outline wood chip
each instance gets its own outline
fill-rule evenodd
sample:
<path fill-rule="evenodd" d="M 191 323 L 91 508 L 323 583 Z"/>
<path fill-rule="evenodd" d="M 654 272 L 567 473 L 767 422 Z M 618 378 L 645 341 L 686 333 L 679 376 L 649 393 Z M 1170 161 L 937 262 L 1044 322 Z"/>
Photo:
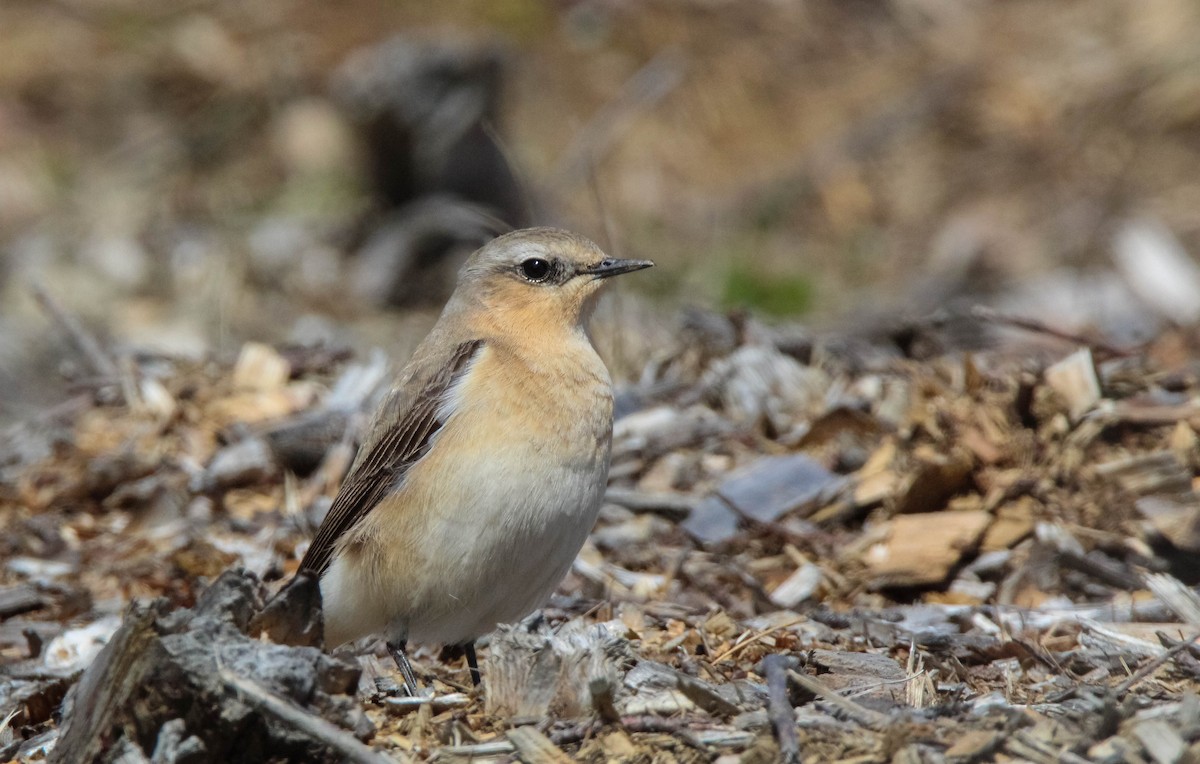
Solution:
<path fill-rule="evenodd" d="M 1158 764 L 1178 764 L 1183 761 L 1188 751 L 1187 745 L 1176 729 L 1161 720 L 1151 720 L 1138 723 L 1133 729 L 1133 733 L 1141 743 L 1152 760 Z"/>
<path fill-rule="evenodd" d="M 1196 592 L 1179 580 L 1168 574 L 1149 574 L 1145 578 L 1147 587 L 1175 613 L 1183 622 L 1192 626 L 1200 626 L 1200 596 Z"/>
<path fill-rule="evenodd" d="M 781 583 L 771 591 L 769 596 L 772 603 L 784 609 L 790 609 L 807 600 L 815 594 L 823 579 L 823 574 L 819 566 L 811 563 L 806 563 L 800 567 Z"/>
<path fill-rule="evenodd" d="M 1020 541 L 1032 534 L 1036 526 L 1035 508 L 1037 503 L 1032 497 L 1024 496 L 1012 503 L 1002 506 L 996 510 L 995 518 L 987 528 L 980 545 L 980 552 L 989 552 L 1010 549 Z"/>
<path fill-rule="evenodd" d="M 542 733 L 532 726 L 523 726 L 508 730 L 506 737 L 513 745 L 519 758 L 526 764 L 570 764 L 571 760 Z"/>
<path fill-rule="evenodd" d="M 914 454 L 918 457 L 918 464 L 910 470 L 910 476 L 898 499 L 895 511 L 900 514 L 933 512 L 943 508 L 948 500 L 966 486 L 972 467 L 971 459 L 965 452 L 958 450 L 945 454 L 923 449 Z"/>
<path fill-rule="evenodd" d="M 1002 734 L 988 730 L 968 730 L 954 740 L 949 748 L 945 751 L 945 755 L 948 760 L 966 762 L 983 760 L 983 758 L 992 755 L 998 747 L 1002 739 Z"/>
<path fill-rule="evenodd" d="M 653 513 L 676 521 L 686 519 L 691 512 L 694 500 L 684 494 L 670 493 L 647 493 L 625 489 L 609 487 L 605 494 L 605 501 L 613 503 L 639 513 Z"/>
<path fill-rule="evenodd" d="M 1200 269 L 1174 234 L 1161 222 L 1155 219 L 1133 219 L 1121 227 L 1114 240 L 1114 258 L 1129 286 L 1147 305 L 1177 325 L 1190 325 L 1200 318 Z"/>
<path fill-rule="evenodd" d="M 1046 383 L 1064 399 L 1068 409 L 1068 413 L 1072 420 L 1077 420 L 1091 409 L 1101 400 L 1102 392 L 1090 349 L 1084 347 L 1046 369 L 1045 374 Z"/>
<path fill-rule="evenodd" d="M 981 510 L 972 511 L 926 513 L 897 516 L 889 522 L 886 540 L 868 550 L 865 560 L 873 576 L 872 587 L 933 585 L 945 581 L 953 569 L 963 561 L 965 555 L 977 546 L 983 532 L 991 520 L 991 514 Z"/>
<path fill-rule="evenodd" d="M 1200 553 L 1200 497 L 1192 492 L 1181 497 L 1147 496 L 1136 499 L 1134 506 L 1145 520 L 1144 528 L 1148 533 L 1160 536 L 1177 549 L 1189 553 Z"/>
<path fill-rule="evenodd" d="M 290 363 L 270 346 L 255 342 L 247 342 L 242 346 L 233 371 L 232 379 L 235 389 L 266 391 L 282 387 L 288 380 L 290 373 Z"/>
<path fill-rule="evenodd" d="M 889 722 L 887 715 L 867 708 L 833 690 L 822 681 L 809 675 L 790 670 L 786 673 L 790 680 L 802 688 L 828 703 L 857 723 L 871 729 L 880 730 L 886 728 Z"/>

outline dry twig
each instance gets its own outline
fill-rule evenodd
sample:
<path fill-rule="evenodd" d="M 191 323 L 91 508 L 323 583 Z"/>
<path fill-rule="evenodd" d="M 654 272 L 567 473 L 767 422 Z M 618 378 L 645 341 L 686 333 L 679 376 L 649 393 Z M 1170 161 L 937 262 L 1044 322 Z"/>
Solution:
<path fill-rule="evenodd" d="M 238 675 L 227 668 L 221 667 L 220 677 L 225 684 L 238 693 L 242 700 L 260 711 L 271 715 L 303 732 L 307 736 L 325 745 L 346 761 L 362 764 L 389 764 L 396 760 L 372 749 L 348 733 L 322 718 L 303 711 L 268 691 L 252 680 Z M 405 756 L 401 761 L 409 760 Z"/>
<path fill-rule="evenodd" d="M 1188 639 L 1177 643 L 1160 655 L 1150 660 L 1130 676 L 1113 690 L 1116 697 L 1121 698 L 1139 683 L 1151 675 L 1167 662 L 1182 652 L 1195 645 L 1200 638 L 1200 631 Z"/>
<path fill-rule="evenodd" d="M 76 348 L 88 362 L 95 374 L 108 380 L 115 381 L 121 376 L 116 364 L 103 349 L 101 343 L 82 324 L 77 317 L 70 313 L 48 293 L 42 285 L 34 283 L 31 288 L 34 296 L 38 303 L 63 330 Z"/>
<path fill-rule="evenodd" d="M 768 713 L 780 750 L 780 759 L 787 764 L 797 764 L 800 760 L 800 749 L 796 729 L 794 710 L 788 697 L 787 684 L 788 672 L 784 656 L 775 654 L 764 657 L 764 670 L 766 674 L 768 690 Z"/>
<path fill-rule="evenodd" d="M 789 670 L 786 675 L 794 682 L 806 690 L 816 695 L 832 705 L 854 721 L 873 730 L 880 730 L 886 727 L 889 721 L 887 716 L 867 708 L 839 694 L 815 678 L 795 671 Z"/>
<path fill-rule="evenodd" d="M 997 324 L 1055 338 L 1067 342 L 1092 348 L 1095 353 L 1103 358 L 1116 358 L 1129 356 L 1133 351 L 1117 347 L 1098 339 L 1066 330 L 1056 328 L 1036 319 L 1005 313 L 986 306 L 974 306 L 970 312 L 971 316 L 979 321 Z"/>

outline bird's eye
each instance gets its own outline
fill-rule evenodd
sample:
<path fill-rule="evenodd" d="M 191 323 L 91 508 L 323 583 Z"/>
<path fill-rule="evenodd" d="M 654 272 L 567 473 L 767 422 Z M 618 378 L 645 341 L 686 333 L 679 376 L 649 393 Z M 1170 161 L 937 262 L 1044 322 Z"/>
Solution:
<path fill-rule="evenodd" d="M 530 281 L 535 282 L 539 282 L 543 281 L 550 275 L 551 269 L 551 265 L 549 261 L 539 258 L 531 258 L 523 261 L 519 267 L 521 274 Z"/>

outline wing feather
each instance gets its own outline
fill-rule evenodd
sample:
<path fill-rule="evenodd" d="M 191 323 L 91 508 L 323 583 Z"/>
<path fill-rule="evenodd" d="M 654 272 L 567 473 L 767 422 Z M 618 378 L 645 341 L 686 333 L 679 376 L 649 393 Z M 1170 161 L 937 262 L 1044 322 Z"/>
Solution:
<path fill-rule="evenodd" d="M 338 541 L 376 507 L 386 494 L 394 490 L 410 467 L 427 452 L 433 437 L 442 426 L 437 416 L 447 392 L 463 374 L 483 345 L 483 340 L 471 340 L 458 345 L 447 361 L 430 379 L 415 397 L 406 411 L 392 411 L 404 407 L 403 391 L 393 391 L 385 403 L 381 416 L 375 423 L 342 486 L 302 561 L 298 573 L 320 577 L 329 566 Z M 380 430 L 390 418 L 392 425 Z"/>

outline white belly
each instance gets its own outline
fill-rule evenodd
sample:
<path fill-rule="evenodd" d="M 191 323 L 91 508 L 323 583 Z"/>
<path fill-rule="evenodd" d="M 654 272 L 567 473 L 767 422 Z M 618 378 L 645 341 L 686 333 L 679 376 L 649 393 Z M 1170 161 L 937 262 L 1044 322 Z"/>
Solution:
<path fill-rule="evenodd" d="M 389 638 L 451 644 L 469 641 L 501 624 L 519 620 L 543 604 L 565 575 L 592 528 L 605 486 L 602 477 L 564 470 L 509 469 L 510 459 L 498 459 L 491 465 L 472 467 L 470 481 L 443 493 L 448 508 L 432 518 L 419 539 L 423 554 L 400 575 L 389 575 L 386 566 L 372 566 L 373 554 L 365 557 L 336 556 L 321 582 L 329 646 L 372 633 L 385 633 Z"/>
<path fill-rule="evenodd" d="M 406 630 L 414 640 L 448 643 L 464 641 L 492 630 L 496 624 L 519 620 L 543 604 L 566 573 L 593 526 L 604 487 L 595 470 L 588 474 L 565 469 L 540 469 L 526 460 L 496 459 L 488 466 L 476 468 L 463 505 L 471 510 L 445 515 L 432 525 L 427 539 L 438 553 L 428 558 L 427 580 L 434 583 L 417 609 L 423 615 L 407 619 L 401 613 L 390 629 Z"/>

